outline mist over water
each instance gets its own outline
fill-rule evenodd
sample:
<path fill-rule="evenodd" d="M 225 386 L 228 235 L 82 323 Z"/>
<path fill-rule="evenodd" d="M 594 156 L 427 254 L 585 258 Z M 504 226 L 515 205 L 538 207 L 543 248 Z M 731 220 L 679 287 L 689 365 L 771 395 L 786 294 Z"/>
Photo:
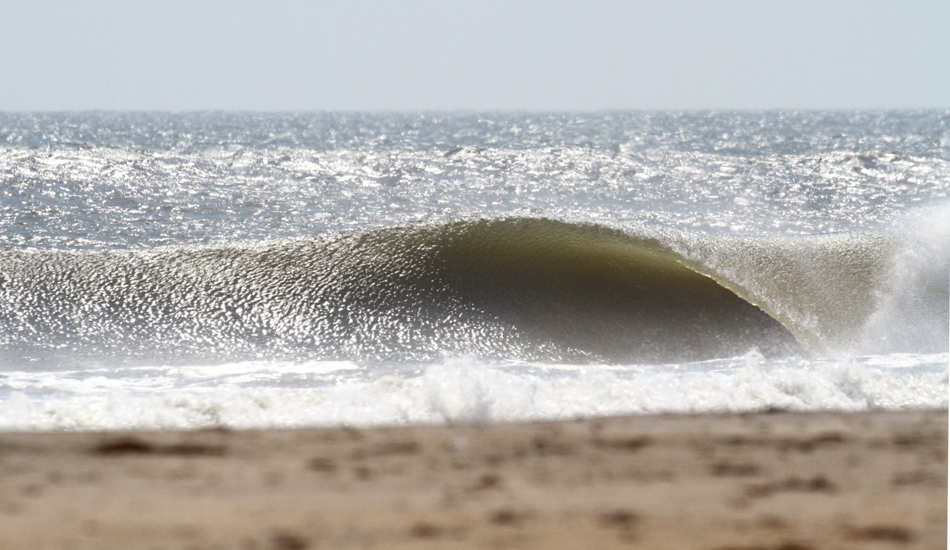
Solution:
<path fill-rule="evenodd" d="M 629 412 L 842 408 L 946 407 L 950 285 L 950 112 L 462 114 L 320 114 L 162 113 L 0 114 L 0 426 L 13 429 L 305 425 L 551 418 Z"/>

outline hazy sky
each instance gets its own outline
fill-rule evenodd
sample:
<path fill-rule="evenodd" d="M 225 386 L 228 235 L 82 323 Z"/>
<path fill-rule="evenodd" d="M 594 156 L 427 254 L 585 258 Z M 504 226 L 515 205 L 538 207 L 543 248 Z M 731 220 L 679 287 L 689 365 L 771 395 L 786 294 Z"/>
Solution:
<path fill-rule="evenodd" d="M 109 109 L 114 110 L 455 110 L 728 109 L 795 108 L 950 108 L 950 0 L 836 1 L 562 1 L 558 0 L 362 1 L 92 1 L 0 0 L 0 111 Z"/>

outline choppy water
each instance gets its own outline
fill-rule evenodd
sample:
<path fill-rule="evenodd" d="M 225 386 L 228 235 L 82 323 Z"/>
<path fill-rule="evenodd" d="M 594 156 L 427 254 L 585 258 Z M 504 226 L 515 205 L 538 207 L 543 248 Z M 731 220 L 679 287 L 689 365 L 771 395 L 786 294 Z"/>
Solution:
<path fill-rule="evenodd" d="M 335 114 L 153 113 L 0 114 L 0 427 L 11 429 L 311 425 L 551 418 L 634 412 L 947 406 L 950 251 L 950 111 L 921 112 L 461 114 Z"/>

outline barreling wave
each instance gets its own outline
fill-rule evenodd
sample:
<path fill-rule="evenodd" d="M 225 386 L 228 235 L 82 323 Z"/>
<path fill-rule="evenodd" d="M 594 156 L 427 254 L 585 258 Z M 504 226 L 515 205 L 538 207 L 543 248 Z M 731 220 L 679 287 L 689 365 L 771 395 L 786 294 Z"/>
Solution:
<path fill-rule="evenodd" d="M 248 245 L 113 252 L 7 251 L 0 253 L 0 351 L 5 361 L 99 361 L 120 359 L 174 362 L 284 356 L 368 360 L 423 360 L 451 353 L 557 361 L 656 362 L 696 360 L 742 354 L 754 349 L 768 356 L 821 353 L 857 340 L 880 300 L 894 243 L 883 237 L 850 235 L 753 242 L 636 235 L 604 227 L 543 219 L 480 219 Z"/>

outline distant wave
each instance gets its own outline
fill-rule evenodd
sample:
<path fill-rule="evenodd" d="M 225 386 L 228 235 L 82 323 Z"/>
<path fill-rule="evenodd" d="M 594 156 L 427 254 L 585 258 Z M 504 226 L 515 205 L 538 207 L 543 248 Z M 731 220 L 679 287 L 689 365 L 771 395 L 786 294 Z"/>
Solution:
<path fill-rule="evenodd" d="M 671 362 L 740 355 L 754 349 L 768 356 L 831 352 L 856 347 L 888 288 L 892 259 L 901 243 L 881 235 L 854 234 L 762 241 L 703 237 L 665 238 L 632 234 L 599 226 L 529 218 L 503 218 L 379 229 L 349 234 L 219 247 L 182 247 L 120 252 L 0 251 L 0 358 L 8 362 L 93 362 L 118 359 L 174 362 L 272 357 L 369 360 L 418 360 L 453 354 L 581 362 Z M 935 299 L 946 290 L 938 274 Z"/>

